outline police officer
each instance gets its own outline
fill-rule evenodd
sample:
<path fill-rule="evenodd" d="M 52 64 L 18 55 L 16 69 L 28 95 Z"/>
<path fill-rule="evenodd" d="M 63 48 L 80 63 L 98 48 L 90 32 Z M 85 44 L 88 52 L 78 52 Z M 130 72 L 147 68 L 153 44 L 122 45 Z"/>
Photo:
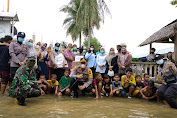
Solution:
<path fill-rule="evenodd" d="M 169 103 L 170 107 L 177 109 L 177 103 L 175 98 L 177 94 L 177 78 L 176 80 L 177 73 L 177 69 L 175 65 L 171 62 L 170 61 L 164 62 L 163 57 L 162 55 L 156 55 L 156 62 L 159 66 L 158 70 L 160 75 L 162 75 L 165 82 L 162 84 L 158 90 L 158 95 L 161 100 L 163 100 L 164 103 L 168 105 Z"/>
<path fill-rule="evenodd" d="M 91 92 L 92 90 L 91 83 L 92 85 L 93 77 L 92 70 L 86 66 L 87 64 L 85 59 L 83 57 L 80 61 L 80 63 L 81 65 L 74 68 L 74 69 L 71 75 L 72 79 L 70 83 L 71 87 L 70 85 L 70 90 L 73 90 L 74 91 L 74 95 L 73 97 L 77 98 L 78 96 L 77 88 L 78 90 L 79 88 L 82 92 L 83 97 L 85 94 L 85 92 Z"/>
<path fill-rule="evenodd" d="M 17 40 L 16 42 L 12 42 L 9 47 L 9 53 L 11 57 L 10 66 L 10 68 L 11 66 L 10 71 L 12 78 L 14 78 L 16 71 L 19 67 L 25 65 L 26 61 L 28 58 L 28 56 L 29 54 L 27 45 L 23 44 L 24 39 L 25 37 L 25 33 L 23 32 L 19 32 L 17 36 Z"/>

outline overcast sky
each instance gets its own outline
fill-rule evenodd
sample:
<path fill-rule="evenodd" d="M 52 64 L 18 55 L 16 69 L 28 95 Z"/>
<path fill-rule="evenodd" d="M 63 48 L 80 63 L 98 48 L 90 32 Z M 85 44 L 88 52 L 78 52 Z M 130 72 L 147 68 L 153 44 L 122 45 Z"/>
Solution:
<path fill-rule="evenodd" d="M 134 56 L 145 53 L 149 52 L 149 45 L 142 47 L 137 46 L 155 32 L 169 23 L 176 19 L 177 9 L 175 6 L 170 5 L 170 0 L 105 0 L 109 7 L 112 14 L 112 18 L 105 15 L 105 20 L 104 24 L 101 24 L 100 30 L 94 30 L 94 35 L 101 43 L 106 49 L 108 52 L 110 47 L 116 47 L 116 44 L 125 43 L 127 44 L 128 51 L 130 51 Z M 17 26 L 18 31 L 23 31 L 27 34 L 27 38 L 32 38 L 32 33 L 36 34 L 36 40 L 40 41 L 42 38 L 44 42 L 50 43 L 52 39 L 54 42 L 59 41 L 57 42 L 63 41 L 72 42 L 70 35 L 66 37 L 66 30 L 63 26 L 63 21 L 66 17 L 66 14 L 58 11 L 62 6 L 67 4 L 71 0 L 10 0 L 10 12 L 17 12 L 20 22 L 16 23 L 16 28 Z M 173 44 L 152 44 L 157 50 L 169 47 L 173 47 Z M 0 11 L 7 9 L 7 0 L 0 0 Z M 79 45 L 78 40 L 75 44 Z"/>

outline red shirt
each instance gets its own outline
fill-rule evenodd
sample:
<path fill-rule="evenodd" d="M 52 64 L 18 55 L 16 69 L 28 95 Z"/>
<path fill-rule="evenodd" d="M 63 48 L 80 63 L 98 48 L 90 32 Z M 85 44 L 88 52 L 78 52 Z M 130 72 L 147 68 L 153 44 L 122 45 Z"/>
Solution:
<path fill-rule="evenodd" d="M 98 85 L 99 82 L 96 78 L 94 79 L 93 80 L 92 86 L 94 87 Z M 102 83 L 102 80 L 101 81 Z"/>

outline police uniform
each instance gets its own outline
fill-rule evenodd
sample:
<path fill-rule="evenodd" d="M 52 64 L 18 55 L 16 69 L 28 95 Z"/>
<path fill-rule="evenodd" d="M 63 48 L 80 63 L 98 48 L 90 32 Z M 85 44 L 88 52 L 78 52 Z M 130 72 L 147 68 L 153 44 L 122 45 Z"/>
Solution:
<path fill-rule="evenodd" d="M 82 86 L 81 85 L 85 86 L 85 89 L 82 90 L 82 93 L 85 94 L 85 92 L 91 92 L 92 90 L 91 83 L 92 85 L 93 77 L 92 70 L 90 68 L 86 67 L 85 66 L 84 70 L 80 67 L 82 66 L 78 66 L 76 67 L 75 67 L 71 75 L 72 79 L 71 82 L 70 86 L 71 85 L 70 89 L 74 91 L 74 95 L 75 93 L 77 98 L 78 94 L 77 93 L 78 86 Z M 75 77 L 78 75 L 81 75 L 79 74 L 83 74 L 83 78 L 80 79 Z M 86 60 L 84 59 L 82 59 L 81 62 L 85 62 L 86 64 Z"/>
<path fill-rule="evenodd" d="M 26 47 L 28 46 L 22 43 L 21 45 L 18 41 L 16 42 L 12 42 L 9 47 L 9 53 L 11 57 L 10 61 L 10 65 L 11 69 L 10 67 L 10 72 L 12 76 L 13 79 L 14 76 L 16 71 L 20 66 L 19 62 L 26 62 L 27 58 L 28 59 L 29 54 L 28 50 L 29 51 L 28 47 Z M 21 35 L 22 35 L 22 34 L 20 31 Z M 24 33 L 23 35 L 25 36 Z"/>

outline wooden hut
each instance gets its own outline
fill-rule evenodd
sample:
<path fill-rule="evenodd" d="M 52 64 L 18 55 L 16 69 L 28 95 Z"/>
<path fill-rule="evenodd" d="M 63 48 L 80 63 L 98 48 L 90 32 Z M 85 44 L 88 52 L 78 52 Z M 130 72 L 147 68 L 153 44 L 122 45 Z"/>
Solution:
<path fill-rule="evenodd" d="M 150 44 L 150 48 L 151 46 L 151 44 L 156 42 L 157 43 L 174 43 L 174 50 L 175 60 L 177 60 L 177 19 L 175 20 L 159 30 L 159 31 L 156 32 L 152 35 L 139 45 L 139 46 L 143 46 L 149 44 Z"/>

